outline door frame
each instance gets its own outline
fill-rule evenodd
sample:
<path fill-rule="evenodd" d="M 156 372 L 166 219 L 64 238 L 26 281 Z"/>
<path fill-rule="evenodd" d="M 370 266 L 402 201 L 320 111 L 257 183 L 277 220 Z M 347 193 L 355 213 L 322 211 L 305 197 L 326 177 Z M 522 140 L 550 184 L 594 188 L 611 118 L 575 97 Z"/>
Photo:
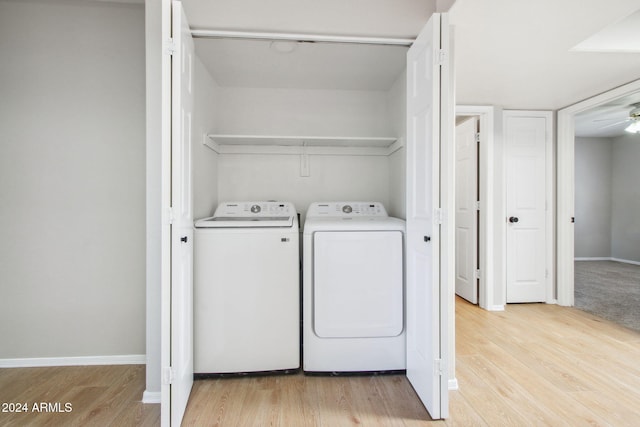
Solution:
<path fill-rule="evenodd" d="M 574 224 L 571 219 L 575 217 L 575 115 L 579 113 L 612 101 L 618 98 L 640 91 L 640 79 L 629 83 L 572 105 L 558 111 L 557 140 L 557 276 L 557 304 L 564 306 L 574 306 Z"/>
<path fill-rule="evenodd" d="M 150 126 L 155 126 L 161 129 L 159 140 L 147 141 L 148 156 L 153 156 L 159 166 L 159 176 L 147 170 L 148 184 L 156 184 L 149 188 L 160 201 L 160 208 L 148 200 L 148 207 L 160 217 L 160 227 L 148 220 L 148 234 L 157 238 L 158 242 L 150 242 L 150 249 L 157 249 L 151 256 L 158 264 L 147 259 L 150 268 L 159 267 L 160 272 L 159 283 L 147 283 L 148 301 L 155 300 L 160 302 L 160 309 L 155 311 L 156 306 L 148 307 L 147 320 L 147 332 L 159 341 L 157 348 L 148 349 L 148 356 L 159 369 L 154 372 L 147 372 L 157 378 L 161 377 L 160 392 L 162 425 L 168 425 L 170 418 L 170 392 L 171 372 L 165 369 L 171 360 L 170 341 L 164 331 L 171 329 L 166 320 L 171 310 L 170 275 L 171 257 L 170 232 L 172 219 L 170 209 L 171 145 L 170 104 L 171 82 L 170 57 L 172 48 L 171 37 L 171 0 L 161 0 L 159 10 L 157 6 L 153 6 L 154 15 L 148 14 L 147 19 L 159 19 L 161 40 L 157 36 L 157 28 L 147 29 L 147 34 L 153 36 L 153 46 L 155 53 L 161 55 L 162 65 L 157 84 L 148 99 L 156 95 L 161 105 L 160 121 L 156 115 L 150 119 Z M 450 383 L 444 377 L 447 366 L 447 358 L 454 358 L 454 348 L 453 335 L 449 333 L 453 327 L 453 289 L 454 263 L 452 239 L 453 233 L 453 223 L 449 220 L 454 202 L 453 192 L 454 174 L 452 151 L 452 144 L 446 144 L 442 149 L 441 204 L 444 216 L 441 234 L 444 239 L 440 262 L 441 279 L 439 283 L 440 298 L 438 302 L 442 315 L 440 329 L 440 365 L 442 378 L 440 388 L 442 399 L 441 417 L 448 417 L 448 391 Z M 454 104 L 448 104 L 453 102 L 454 82 L 449 73 L 449 61 L 453 59 L 451 52 L 442 52 L 444 58 L 442 86 L 450 96 L 441 106 L 446 115 L 442 120 L 448 124 L 442 128 L 442 136 L 449 140 L 453 138 Z M 448 45 L 451 32 L 445 32 L 441 35 Z M 446 14 L 442 14 L 448 25 Z M 148 7 L 151 0 L 145 0 Z"/>
<path fill-rule="evenodd" d="M 480 149 L 478 154 L 479 162 L 480 209 L 479 236 L 480 240 L 478 258 L 480 273 L 478 293 L 478 303 L 481 308 L 491 311 L 504 311 L 504 301 L 495 301 L 501 281 L 495 278 L 494 271 L 502 271 L 504 264 L 504 257 L 497 252 L 500 248 L 495 244 L 505 237 L 495 233 L 503 233 L 496 228 L 490 219 L 495 218 L 495 212 L 499 211 L 498 198 L 501 193 L 494 190 L 500 187 L 492 184 L 497 183 L 496 179 L 494 159 L 495 155 L 495 107 L 488 106 L 457 105 L 456 110 L 456 116 L 478 116 L 480 124 Z M 488 254 L 496 254 L 490 258 Z"/>

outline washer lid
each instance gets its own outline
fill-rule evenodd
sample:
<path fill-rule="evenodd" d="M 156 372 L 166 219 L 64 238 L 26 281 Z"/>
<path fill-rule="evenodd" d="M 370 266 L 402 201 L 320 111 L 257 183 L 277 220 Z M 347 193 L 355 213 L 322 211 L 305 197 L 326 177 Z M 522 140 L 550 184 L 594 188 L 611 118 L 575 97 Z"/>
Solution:
<path fill-rule="evenodd" d="M 290 228 L 297 223 L 297 213 L 293 204 L 289 202 L 261 201 L 248 201 L 244 202 L 228 202 L 220 203 L 212 217 L 205 218 L 195 221 L 195 228 L 270 228 L 275 227 Z"/>

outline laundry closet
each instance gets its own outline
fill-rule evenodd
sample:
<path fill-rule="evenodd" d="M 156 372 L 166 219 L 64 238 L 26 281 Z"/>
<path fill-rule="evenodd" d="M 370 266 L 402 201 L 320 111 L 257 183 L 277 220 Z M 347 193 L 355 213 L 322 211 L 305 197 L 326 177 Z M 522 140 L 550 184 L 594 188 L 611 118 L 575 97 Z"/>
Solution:
<path fill-rule="evenodd" d="M 293 202 L 302 219 L 308 206 L 315 201 L 350 200 L 382 202 L 392 216 L 405 218 L 405 142 L 406 47 L 384 45 L 213 38 L 195 38 L 195 45 L 193 149 L 194 218 L 208 216 L 219 202 L 234 200 L 276 200 Z"/>
<path fill-rule="evenodd" d="M 381 202 L 390 216 L 406 219 L 404 270 L 400 267 L 405 280 L 406 376 L 432 417 L 444 419 L 448 415 L 449 308 L 447 296 L 453 275 L 453 229 L 447 215 L 453 211 L 453 170 L 452 139 L 454 110 L 447 15 L 433 14 L 416 40 L 370 39 L 322 40 L 294 37 L 266 37 L 258 32 L 237 37 L 200 37 L 190 28 L 178 2 L 174 2 L 171 43 L 171 118 L 170 159 L 163 168 L 164 194 L 170 194 L 171 204 L 165 213 L 170 227 L 170 259 L 170 281 L 163 281 L 163 317 L 162 339 L 163 399 L 171 405 L 171 419 L 180 422 L 193 382 L 193 220 L 210 216 L 219 203 L 233 201 L 290 201 L 300 215 L 302 232 L 307 208 L 315 201 Z M 365 208 L 380 210 L 372 203 Z"/>

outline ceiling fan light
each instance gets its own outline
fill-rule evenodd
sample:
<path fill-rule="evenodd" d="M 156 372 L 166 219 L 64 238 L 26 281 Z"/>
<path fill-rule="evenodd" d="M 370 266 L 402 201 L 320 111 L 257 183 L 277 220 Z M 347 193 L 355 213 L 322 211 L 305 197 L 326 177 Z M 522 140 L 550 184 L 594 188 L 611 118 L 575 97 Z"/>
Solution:
<path fill-rule="evenodd" d="M 634 120 L 630 125 L 625 128 L 625 131 L 631 133 L 640 133 L 640 120 Z"/>

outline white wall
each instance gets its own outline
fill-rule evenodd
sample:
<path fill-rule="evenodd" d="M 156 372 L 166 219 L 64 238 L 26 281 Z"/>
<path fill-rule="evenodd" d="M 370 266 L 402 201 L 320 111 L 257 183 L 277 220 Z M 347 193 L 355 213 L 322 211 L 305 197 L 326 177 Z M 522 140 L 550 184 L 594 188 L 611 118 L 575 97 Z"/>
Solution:
<path fill-rule="evenodd" d="M 389 167 L 390 181 L 389 202 L 387 209 L 390 216 L 406 219 L 406 150 L 404 147 L 389 156 Z M 393 86 L 388 93 L 388 113 L 391 120 L 392 131 L 393 135 L 406 141 L 406 71 L 403 71 L 397 79 Z"/>
<path fill-rule="evenodd" d="M 234 155 L 226 154 L 219 156 L 219 170 L 218 193 L 220 202 L 238 200 L 276 200 L 293 202 L 303 218 L 310 203 L 321 201 L 380 201 L 387 207 L 389 199 L 389 164 L 386 156 L 339 156 L 317 155 L 310 156 L 310 177 L 300 177 L 300 155 Z"/>
<path fill-rule="evenodd" d="M 389 113 L 388 92 L 380 91 L 313 90 L 237 88 L 219 87 L 216 112 L 216 133 L 316 136 L 396 136 Z M 385 156 L 347 155 L 309 155 L 310 177 L 301 176 L 300 155 L 268 154 L 263 155 L 247 154 L 224 154 L 218 156 L 218 202 L 237 200 L 280 200 L 293 202 L 303 218 L 309 203 L 320 201 L 345 200 L 366 200 L 382 202 L 385 206 L 389 206 L 390 196 L 390 172 L 389 159 Z"/>
<path fill-rule="evenodd" d="M 195 219 L 211 216 L 218 202 L 218 154 L 203 144 L 205 135 L 214 131 L 217 118 L 215 107 L 218 96 L 219 88 L 202 63 L 200 59 L 196 57 L 194 72 L 194 84 L 197 89 L 195 93 L 192 136 L 193 196 L 193 210 Z"/>
<path fill-rule="evenodd" d="M 592 257 L 611 257 L 612 193 L 612 141 L 608 138 L 576 138 L 575 145 L 575 244 L 575 258 Z"/>
<path fill-rule="evenodd" d="M 636 134 L 614 138 L 612 153 L 612 194 L 611 217 L 612 221 L 611 232 L 612 241 L 611 254 L 613 258 L 630 261 L 640 262 L 640 134 Z"/>
<path fill-rule="evenodd" d="M 386 92 L 333 90 L 260 89 L 256 88 L 220 88 L 216 111 L 217 133 L 257 134 L 299 136 L 394 136 L 387 113 Z"/>
<path fill-rule="evenodd" d="M 0 71 L 0 128 L 3 134 L 0 149 L 0 271 L 0 358 L 19 358 L 126 355 L 143 355 L 145 351 L 145 82 L 144 10 L 142 5 L 110 4 L 99 2 L 75 2 L 32 1 L 28 2 L 0 2 L 0 50 L 4 54 Z"/>

